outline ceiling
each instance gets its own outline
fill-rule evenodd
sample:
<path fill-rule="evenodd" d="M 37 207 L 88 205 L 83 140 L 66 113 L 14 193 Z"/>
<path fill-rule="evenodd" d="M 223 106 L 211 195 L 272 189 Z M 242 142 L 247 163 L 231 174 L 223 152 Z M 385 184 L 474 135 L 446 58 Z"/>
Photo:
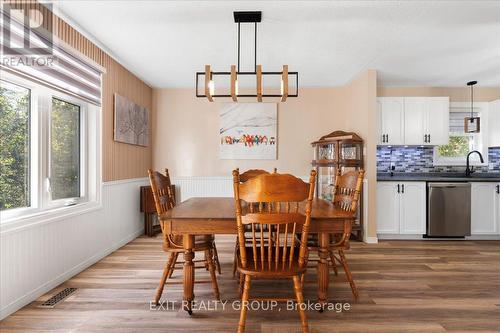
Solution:
<path fill-rule="evenodd" d="M 127 68 L 153 87 L 194 87 L 195 71 L 204 71 L 204 64 L 210 64 L 215 71 L 229 71 L 231 65 L 237 62 L 237 30 L 232 15 L 233 10 L 263 10 L 262 22 L 258 27 L 258 63 L 263 65 L 263 70 L 280 71 L 283 64 L 289 64 L 289 71 L 299 71 L 301 87 L 327 87 L 344 85 L 361 72 L 369 68 L 378 70 L 379 84 L 385 86 L 464 86 L 468 80 L 479 80 L 478 86 L 500 87 L 500 1 L 228 1 L 76 1 L 55 2 L 55 11 L 84 31 L 88 37 L 93 38 Z M 242 69 L 253 69 L 253 35 L 247 24 L 242 30 Z"/>

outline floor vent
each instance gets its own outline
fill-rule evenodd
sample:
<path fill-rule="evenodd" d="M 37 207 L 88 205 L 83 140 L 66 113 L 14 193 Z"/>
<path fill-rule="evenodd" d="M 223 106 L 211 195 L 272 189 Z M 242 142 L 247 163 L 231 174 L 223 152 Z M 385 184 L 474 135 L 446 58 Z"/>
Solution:
<path fill-rule="evenodd" d="M 67 297 L 76 292 L 77 288 L 65 288 L 49 299 L 41 304 L 40 307 L 45 308 L 54 308 L 58 303 L 62 301 Z"/>

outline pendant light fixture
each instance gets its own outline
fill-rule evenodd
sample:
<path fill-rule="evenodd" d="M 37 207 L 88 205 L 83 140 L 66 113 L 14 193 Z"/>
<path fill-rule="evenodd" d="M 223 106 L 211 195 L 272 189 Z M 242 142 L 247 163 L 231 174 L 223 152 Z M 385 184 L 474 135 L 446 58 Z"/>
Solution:
<path fill-rule="evenodd" d="M 470 117 L 466 117 L 464 123 L 464 129 L 465 133 L 479 133 L 480 131 L 480 117 L 474 117 L 474 98 L 473 89 L 475 84 L 476 86 L 477 82 L 478 81 L 469 81 L 471 82 L 467 82 L 467 86 L 470 86 L 471 96 L 470 101 L 471 99 L 471 112 Z"/>
<path fill-rule="evenodd" d="M 298 97 L 298 72 L 288 72 L 288 65 L 283 65 L 282 70 L 271 72 L 262 70 L 262 65 L 257 65 L 257 24 L 261 22 L 262 15 L 262 11 L 233 11 L 235 24 L 237 22 L 237 30 L 238 34 L 237 45 L 238 52 L 237 57 L 237 65 L 231 65 L 230 71 L 222 72 L 212 71 L 211 65 L 205 65 L 205 72 L 196 72 L 196 97 L 207 98 L 211 103 L 216 98 L 230 98 L 236 103 L 239 97 L 245 97 L 256 98 L 258 102 L 262 102 L 264 98 L 279 98 L 281 102 L 285 102 L 289 97 Z M 254 24 L 254 71 L 240 71 L 240 28 L 243 23 Z M 269 94 L 264 92 L 262 82 L 265 76 L 281 76 L 280 94 Z M 241 94 L 238 85 L 238 76 L 255 76 L 255 94 Z M 225 76 L 230 78 L 231 85 L 228 93 L 217 93 L 215 89 L 216 86 L 215 77 Z M 294 93 L 290 93 L 289 88 L 289 76 L 294 77 L 295 85 Z M 204 93 L 199 93 L 200 77 L 204 77 Z"/>

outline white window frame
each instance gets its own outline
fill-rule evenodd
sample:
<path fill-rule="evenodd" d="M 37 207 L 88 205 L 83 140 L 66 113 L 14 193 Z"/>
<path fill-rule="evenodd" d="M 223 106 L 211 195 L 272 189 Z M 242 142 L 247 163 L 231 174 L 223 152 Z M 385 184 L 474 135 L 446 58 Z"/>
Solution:
<path fill-rule="evenodd" d="M 481 148 L 474 147 L 474 150 L 480 151 L 483 157 L 484 163 L 481 163 L 479 157 L 475 154 L 471 156 L 470 163 L 471 166 L 488 166 L 488 151 L 489 145 L 488 138 L 489 140 L 488 129 L 488 103 L 482 102 L 474 103 L 475 112 L 478 112 L 480 117 L 481 127 L 480 133 L 476 134 L 471 134 L 469 135 L 480 136 Z M 443 157 L 439 155 L 438 150 L 439 146 L 434 146 L 433 153 L 433 166 L 466 166 L 466 157 Z M 450 105 L 450 113 L 470 109 L 470 102 L 452 102 Z"/>
<path fill-rule="evenodd" d="M 57 92 L 52 92 L 51 96 L 49 96 L 47 116 L 47 143 L 43 148 L 45 149 L 44 154 L 47 156 L 45 165 L 46 169 L 46 180 L 47 184 L 45 190 L 46 197 L 44 200 L 47 204 L 48 207 L 53 208 L 72 205 L 88 201 L 87 188 L 87 171 L 88 167 L 87 162 L 87 140 L 88 134 L 87 125 L 88 103 L 80 100 L 74 97 Z M 52 103 L 52 98 L 54 98 L 76 105 L 80 107 L 80 160 L 80 196 L 78 197 L 58 199 L 54 200 L 51 198 L 50 185 L 50 180 L 51 144 L 51 125 Z"/>
<path fill-rule="evenodd" d="M 30 206 L 4 210 L 0 212 L 0 224 L 4 227 L 8 225 L 15 226 L 38 221 L 41 216 L 49 218 L 101 208 L 101 188 L 102 184 L 101 175 L 101 108 L 86 102 L 75 97 L 49 88 L 13 74 L 3 71 L 1 80 L 30 89 Z M 52 200 L 50 196 L 48 179 L 50 166 L 50 119 L 53 97 L 80 106 L 80 197 Z"/>

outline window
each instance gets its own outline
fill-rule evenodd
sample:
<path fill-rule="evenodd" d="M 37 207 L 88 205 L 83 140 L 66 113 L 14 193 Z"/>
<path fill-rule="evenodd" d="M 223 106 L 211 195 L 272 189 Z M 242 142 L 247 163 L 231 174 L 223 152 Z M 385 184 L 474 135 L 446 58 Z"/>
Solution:
<path fill-rule="evenodd" d="M 92 202 L 98 203 L 100 183 L 99 152 L 100 143 L 99 108 L 80 99 L 48 88 L 12 74 L 2 72 L 0 86 L 0 222 L 7 222 L 27 216 L 35 216 L 40 213 L 54 212 L 61 208 Z"/>
<path fill-rule="evenodd" d="M 52 200 L 72 198 L 80 198 L 80 106 L 62 100 L 57 98 L 52 98 L 52 106 L 50 116 L 51 127 L 50 130 L 50 173 L 49 177 L 50 187 L 49 191 L 51 195 Z"/>
<path fill-rule="evenodd" d="M 486 121 L 486 112 L 483 112 L 484 106 L 478 105 L 474 112 L 474 117 L 479 116 L 483 125 L 480 133 L 464 133 L 464 118 L 470 116 L 470 112 L 465 104 L 461 103 L 455 103 L 450 107 L 449 144 L 434 147 L 434 165 L 443 166 L 462 166 L 466 164 L 466 157 L 469 152 L 473 150 L 479 150 L 482 154 L 486 165 L 488 156 L 485 130 Z M 482 165 L 478 156 L 475 153 L 470 160 L 472 165 Z"/>
<path fill-rule="evenodd" d="M 31 93 L 29 89 L 1 80 L 0 85 L 0 169 L 0 210 L 26 207 L 30 207 L 30 113 L 30 99 Z"/>

